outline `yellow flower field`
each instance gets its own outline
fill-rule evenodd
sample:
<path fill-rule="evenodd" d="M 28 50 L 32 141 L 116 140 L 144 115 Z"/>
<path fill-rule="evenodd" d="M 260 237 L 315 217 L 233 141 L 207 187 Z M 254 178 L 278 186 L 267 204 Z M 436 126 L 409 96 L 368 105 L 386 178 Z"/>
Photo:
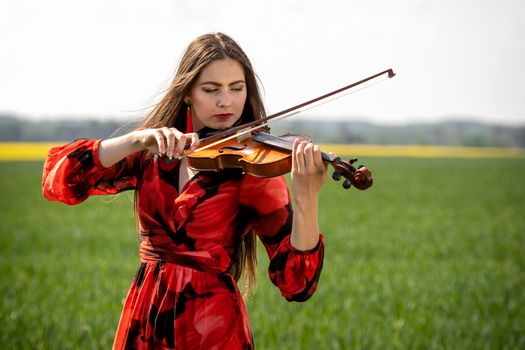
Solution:
<path fill-rule="evenodd" d="M 322 150 L 326 152 L 333 152 L 339 155 L 362 157 L 371 156 L 392 157 L 421 157 L 474 158 L 525 158 L 525 149 L 515 148 L 491 148 L 469 147 L 431 146 L 407 145 L 371 145 L 349 144 L 332 144 L 328 145 L 321 145 Z M 54 146 L 63 144 L 67 142 L 0 142 L 0 161 L 19 161 L 44 160 L 50 148 Z"/>
<path fill-rule="evenodd" d="M 43 160 L 45 159 L 49 150 L 54 146 L 66 143 L 67 142 L 0 142 L 0 161 L 20 161 Z"/>

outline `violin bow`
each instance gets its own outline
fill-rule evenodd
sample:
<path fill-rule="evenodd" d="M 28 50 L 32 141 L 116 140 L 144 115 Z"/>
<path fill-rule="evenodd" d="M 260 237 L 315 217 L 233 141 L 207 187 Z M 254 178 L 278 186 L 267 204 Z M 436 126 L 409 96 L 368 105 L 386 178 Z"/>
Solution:
<path fill-rule="evenodd" d="M 229 129 L 201 140 L 207 144 L 187 153 L 187 154 L 213 147 L 223 142 L 252 132 L 253 131 L 267 126 L 270 120 L 275 121 L 287 118 L 318 106 L 332 101 L 339 98 L 382 82 L 395 76 L 394 70 L 390 69 L 381 72 L 323 95 L 263 118 Z"/>

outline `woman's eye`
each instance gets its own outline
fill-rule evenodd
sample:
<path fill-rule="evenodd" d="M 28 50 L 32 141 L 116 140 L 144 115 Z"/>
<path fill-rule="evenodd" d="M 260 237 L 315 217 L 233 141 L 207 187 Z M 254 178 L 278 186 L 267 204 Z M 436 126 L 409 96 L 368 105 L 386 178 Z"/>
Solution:
<path fill-rule="evenodd" d="M 217 91 L 217 88 L 203 88 L 203 91 L 207 93 L 212 93 Z"/>
<path fill-rule="evenodd" d="M 244 90 L 244 87 L 242 86 L 238 86 L 240 87 L 232 87 L 231 90 L 236 92 L 240 92 Z"/>

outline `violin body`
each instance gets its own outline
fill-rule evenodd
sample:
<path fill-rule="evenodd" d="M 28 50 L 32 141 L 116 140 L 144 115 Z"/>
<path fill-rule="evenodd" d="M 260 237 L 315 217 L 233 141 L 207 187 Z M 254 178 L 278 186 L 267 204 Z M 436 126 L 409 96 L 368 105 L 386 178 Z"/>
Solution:
<path fill-rule="evenodd" d="M 274 177 L 288 173 L 291 169 L 291 153 L 270 147 L 261 147 L 261 144 L 255 141 L 251 137 L 241 142 L 236 139 L 229 140 L 217 145 L 188 155 L 188 164 L 191 169 L 202 171 L 219 171 L 224 169 L 235 168 L 241 169 L 245 172 L 258 177 Z"/>

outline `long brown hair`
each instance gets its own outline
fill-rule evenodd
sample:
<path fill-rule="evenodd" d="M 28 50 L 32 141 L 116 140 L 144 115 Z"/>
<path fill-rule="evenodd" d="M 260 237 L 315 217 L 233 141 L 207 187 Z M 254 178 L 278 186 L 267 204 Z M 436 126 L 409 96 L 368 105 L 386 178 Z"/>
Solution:
<path fill-rule="evenodd" d="M 210 33 L 198 37 L 189 44 L 181 59 L 175 76 L 165 95 L 144 120 L 140 123 L 139 128 L 147 128 L 174 127 L 181 131 L 186 129 L 186 110 L 188 106 L 185 101 L 185 97 L 189 95 L 191 88 L 201 72 L 213 61 L 227 58 L 231 58 L 240 63 L 244 71 L 247 90 L 247 97 L 241 118 L 241 124 L 265 117 L 265 111 L 258 85 L 258 79 L 247 56 L 237 43 L 230 37 L 222 33 Z M 255 231 L 251 230 L 244 235 L 235 252 L 233 264 L 229 270 L 237 282 L 242 278 L 244 282 L 243 289 L 244 295 L 248 296 L 255 285 L 257 269 L 256 244 Z"/>

